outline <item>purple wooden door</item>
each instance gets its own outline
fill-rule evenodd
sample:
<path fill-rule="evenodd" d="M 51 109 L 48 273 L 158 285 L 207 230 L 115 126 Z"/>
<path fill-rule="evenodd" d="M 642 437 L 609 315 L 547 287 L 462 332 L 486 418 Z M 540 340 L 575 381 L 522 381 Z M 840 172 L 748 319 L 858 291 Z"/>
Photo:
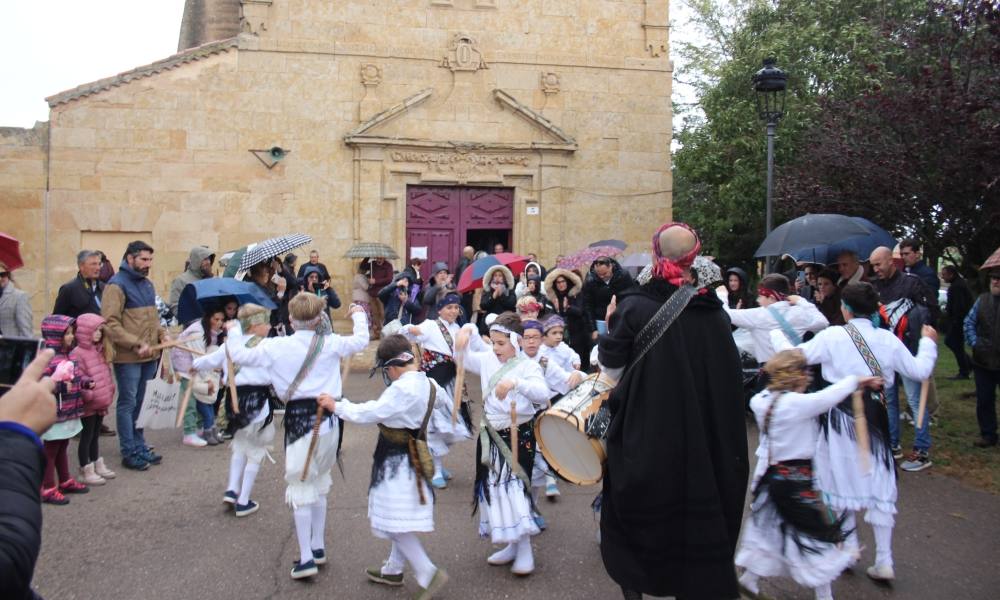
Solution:
<path fill-rule="evenodd" d="M 513 224 L 513 188 L 476 188 L 412 186 L 407 189 L 407 263 L 412 247 L 428 247 L 428 259 L 423 268 L 422 275 L 427 281 L 433 262 L 444 261 L 453 269 L 461 255 L 461 249 L 466 243 L 468 231 L 480 229 L 507 231 L 506 247 L 510 248 L 510 234 Z"/>

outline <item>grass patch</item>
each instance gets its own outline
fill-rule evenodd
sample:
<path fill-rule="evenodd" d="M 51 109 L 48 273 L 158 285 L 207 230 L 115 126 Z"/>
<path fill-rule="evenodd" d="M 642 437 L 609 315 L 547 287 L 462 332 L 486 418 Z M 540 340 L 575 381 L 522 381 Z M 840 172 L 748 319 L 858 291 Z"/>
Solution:
<path fill-rule="evenodd" d="M 934 463 L 930 470 L 953 477 L 969 485 L 996 494 L 1000 494 L 1000 447 L 981 449 L 973 447 L 972 442 L 980 437 L 976 414 L 975 386 L 973 379 L 956 381 L 946 379 L 958 372 L 954 355 L 943 343 L 939 343 L 939 353 L 935 371 L 935 378 L 940 404 L 935 423 L 930 429 L 932 444 L 931 456 Z M 914 425 L 901 422 L 901 444 L 905 450 L 912 448 Z M 901 389 L 901 410 L 907 404 L 902 399 L 905 394 Z"/>

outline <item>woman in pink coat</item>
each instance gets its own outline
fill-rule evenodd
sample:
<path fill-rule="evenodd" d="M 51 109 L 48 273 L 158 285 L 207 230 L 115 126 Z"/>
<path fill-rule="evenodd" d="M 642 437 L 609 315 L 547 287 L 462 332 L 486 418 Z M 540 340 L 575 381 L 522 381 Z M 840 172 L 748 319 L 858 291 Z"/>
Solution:
<path fill-rule="evenodd" d="M 99 439 L 102 420 L 113 402 L 116 388 L 110 365 L 113 358 L 113 346 L 104 343 L 103 332 L 105 321 L 101 316 L 91 313 L 84 313 L 76 321 L 76 333 L 77 345 L 70 354 L 81 373 L 94 381 L 94 388 L 83 390 L 84 408 L 82 418 L 83 427 L 78 448 L 78 457 L 82 471 L 81 478 L 88 485 L 103 485 L 107 479 L 112 479 L 117 475 L 107 467 L 99 453 Z"/>

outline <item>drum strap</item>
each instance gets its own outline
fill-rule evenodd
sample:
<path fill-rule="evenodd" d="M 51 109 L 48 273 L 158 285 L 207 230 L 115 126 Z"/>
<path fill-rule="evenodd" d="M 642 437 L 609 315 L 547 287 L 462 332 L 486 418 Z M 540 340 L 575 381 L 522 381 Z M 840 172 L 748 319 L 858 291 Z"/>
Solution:
<path fill-rule="evenodd" d="M 639 349 L 634 359 L 618 381 L 623 381 L 628 374 L 641 360 L 648 351 L 655 345 L 681 313 L 688 303 L 696 294 L 696 290 L 691 285 L 683 285 L 676 290 L 640 331 L 636 337 L 636 345 Z"/>

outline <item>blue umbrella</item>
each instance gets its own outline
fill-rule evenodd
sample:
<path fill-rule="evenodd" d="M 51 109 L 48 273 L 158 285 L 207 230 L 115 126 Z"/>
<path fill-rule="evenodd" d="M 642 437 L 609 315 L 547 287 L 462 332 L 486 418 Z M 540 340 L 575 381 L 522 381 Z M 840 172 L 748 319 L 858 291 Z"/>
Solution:
<path fill-rule="evenodd" d="M 877 225 L 867 219 L 860 217 L 850 217 L 857 223 L 866 229 L 868 233 L 851 235 L 829 244 L 822 244 L 811 247 L 802 248 L 788 253 L 798 262 L 807 262 L 821 264 L 830 264 L 836 261 L 838 255 L 846 251 L 854 252 L 861 260 L 866 260 L 873 250 L 881 246 L 892 248 L 897 244 L 893 236 Z"/>
<path fill-rule="evenodd" d="M 183 290 L 178 301 L 177 316 L 179 323 L 185 324 L 201 317 L 205 308 L 227 301 L 231 298 L 235 299 L 240 305 L 247 303 L 255 303 L 270 309 L 276 309 L 275 305 L 261 288 L 253 283 L 245 282 L 230 278 L 207 278 L 188 284 Z"/>
<path fill-rule="evenodd" d="M 501 253 L 493 255 L 488 255 L 471 263 L 462 273 L 456 288 L 461 294 L 482 287 L 482 278 L 490 267 L 501 265 L 510 269 L 516 278 L 526 267 L 528 259 L 522 256 L 510 253 Z"/>

